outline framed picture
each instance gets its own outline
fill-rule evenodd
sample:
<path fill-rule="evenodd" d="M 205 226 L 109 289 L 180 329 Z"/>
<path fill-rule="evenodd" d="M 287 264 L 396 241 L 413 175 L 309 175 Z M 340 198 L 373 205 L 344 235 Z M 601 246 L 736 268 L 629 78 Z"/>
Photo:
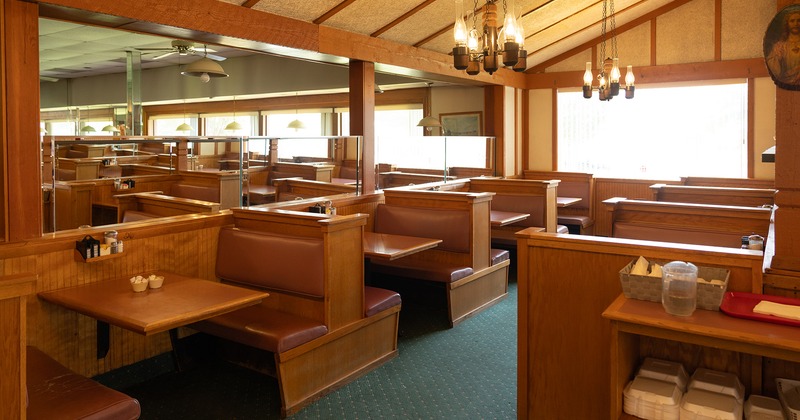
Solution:
<path fill-rule="evenodd" d="M 763 41 L 763 51 L 767 67 L 774 82 L 778 87 L 789 90 L 800 90 L 800 5 L 793 4 L 784 8 L 776 14 L 768 26 Z"/>
<path fill-rule="evenodd" d="M 440 120 L 442 127 L 442 135 L 447 136 L 478 136 L 482 135 L 482 112 L 447 113 L 440 114 Z"/>

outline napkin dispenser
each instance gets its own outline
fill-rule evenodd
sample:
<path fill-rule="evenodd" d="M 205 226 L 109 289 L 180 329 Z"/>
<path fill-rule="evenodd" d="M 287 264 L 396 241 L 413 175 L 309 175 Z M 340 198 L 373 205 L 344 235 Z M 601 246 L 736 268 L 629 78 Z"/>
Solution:
<path fill-rule="evenodd" d="M 100 241 L 95 239 L 91 235 L 87 235 L 79 241 L 76 241 L 76 248 L 83 258 L 87 259 L 100 256 Z"/>

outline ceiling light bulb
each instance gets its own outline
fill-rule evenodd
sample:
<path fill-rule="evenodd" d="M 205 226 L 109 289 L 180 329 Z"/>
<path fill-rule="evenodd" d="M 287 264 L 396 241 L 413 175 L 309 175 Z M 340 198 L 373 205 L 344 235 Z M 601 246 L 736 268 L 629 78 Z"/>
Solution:
<path fill-rule="evenodd" d="M 201 82 L 203 83 L 207 83 L 210 81 L 210 77 L 208 73 L 202 73 L 200 77 Z"/>
<path fill-rule="evenodd" d="M 584 73 L 583 81 L 585 86 L 590 86 L 592 82 L 593 78 L 591 66 L 591 62 L 587 62 L 586 65 L 586 69 Z"/>
<path fill-rule="evenodd" d="M 627 68 L 626 76 L 625 77 L 625 81 L 627 86 L 634 86 L 635 78 L 635 77 L 632 70 L 632 65 L 628 65 Z"/>

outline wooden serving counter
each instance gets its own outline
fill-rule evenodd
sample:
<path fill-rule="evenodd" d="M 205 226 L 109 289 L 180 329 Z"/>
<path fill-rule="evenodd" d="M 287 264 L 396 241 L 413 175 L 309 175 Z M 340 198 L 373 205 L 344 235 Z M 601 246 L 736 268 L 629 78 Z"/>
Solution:
<path fill-rule="evenodd" d="M 603 313 L 603 317 L 611 320 L 611 385 L 610 389 L 611 407 L 610 419 L 627 418 L 636 418 L 622 413 L 624 387 L 634 376 L 640 360 L 640 337 L 650 337 L 713 348 L 790 361 L 800 362 L 800 329 L 795 327 L 731 317 L 720 312 L 697 309 L 690 317 L 680 317 L 667 314 L 660 303 L 629 299 L 621 294 Z M 751 392 L 759 393 L 759 375 L 754 375 L 750 384 Z"/>

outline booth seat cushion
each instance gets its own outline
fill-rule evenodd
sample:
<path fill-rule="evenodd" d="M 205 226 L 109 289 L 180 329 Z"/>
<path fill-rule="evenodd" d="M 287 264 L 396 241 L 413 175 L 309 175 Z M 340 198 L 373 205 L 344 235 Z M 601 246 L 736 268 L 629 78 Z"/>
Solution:
<path fill-rule="evenodd" d="M 228 227 L 220 229 L 216 262 L 216 274 L 219 278 L 256 287 L 296 293 L 319 298 L 323 298 L 323 275 L 324 255 L 323 242 L 321 238 L 306 238 L 271 234 Z"/>
<path fill-rule="evenodd" d="M 575 215 L 559 215 L 557 220 L 559 224 L 566 225 L 577 225 L 583 228 L 591 227 L 594 223 L 594 220 L 587 216 Z"/>
<path fill-rule="evenodd" d="M 27 351 L 27 381 L 28 399 L 27 418 L 32 420 L 43 419 L 99 419 L 126 420 L 139 418 L 141 410 L 138 400 L 127 395 L 107 387 L 93 380 L 73 372 L 35 347 L 28 346 Z"/>
<path fill-rule="evenodd" d="M 439 262 L 401 259 L 390 261 L 374 261 L 371 266 L 373 272 L 402 277 L 446 283 L 453 282 L 469 276 L 475 271 L 470 267 L 450 267 L 443 265 Z"/>
<path fill-rule="evenodd" d="M 395 291 L 369 286 L 364 286 L 365 308 L 365 316 L 369 317 L 390 308 L 401 305 L 401 296 Z"/>
<path fill-rule="evenodd" d="M 437 246 L 437 250 L 466 253 L 470 251 L 470 239 L 469 235 L 470 215 L 468 211 L 454 210 L 447 210 L 409 207 L 380 204 L 375 209 L 374 232 L 430 238 L 441 239 L 441 243 Z"/>
<path fill-rule="evenodd" d="M 189 326 L 194 329 L 229 340 L 276 353 L 280 353 L 296 347 L 326 334 L 329 330 L 323 323 L 293 314 L 257 305 L 244 308 L 195 323 Z"/>
<path fill-rule="evenodd" d="M 510 251 L 503 249 L 499 249 L 493 248 L 490 252 L 490 264 L 495 265 L 502 262 L 510 259 Z"/>

